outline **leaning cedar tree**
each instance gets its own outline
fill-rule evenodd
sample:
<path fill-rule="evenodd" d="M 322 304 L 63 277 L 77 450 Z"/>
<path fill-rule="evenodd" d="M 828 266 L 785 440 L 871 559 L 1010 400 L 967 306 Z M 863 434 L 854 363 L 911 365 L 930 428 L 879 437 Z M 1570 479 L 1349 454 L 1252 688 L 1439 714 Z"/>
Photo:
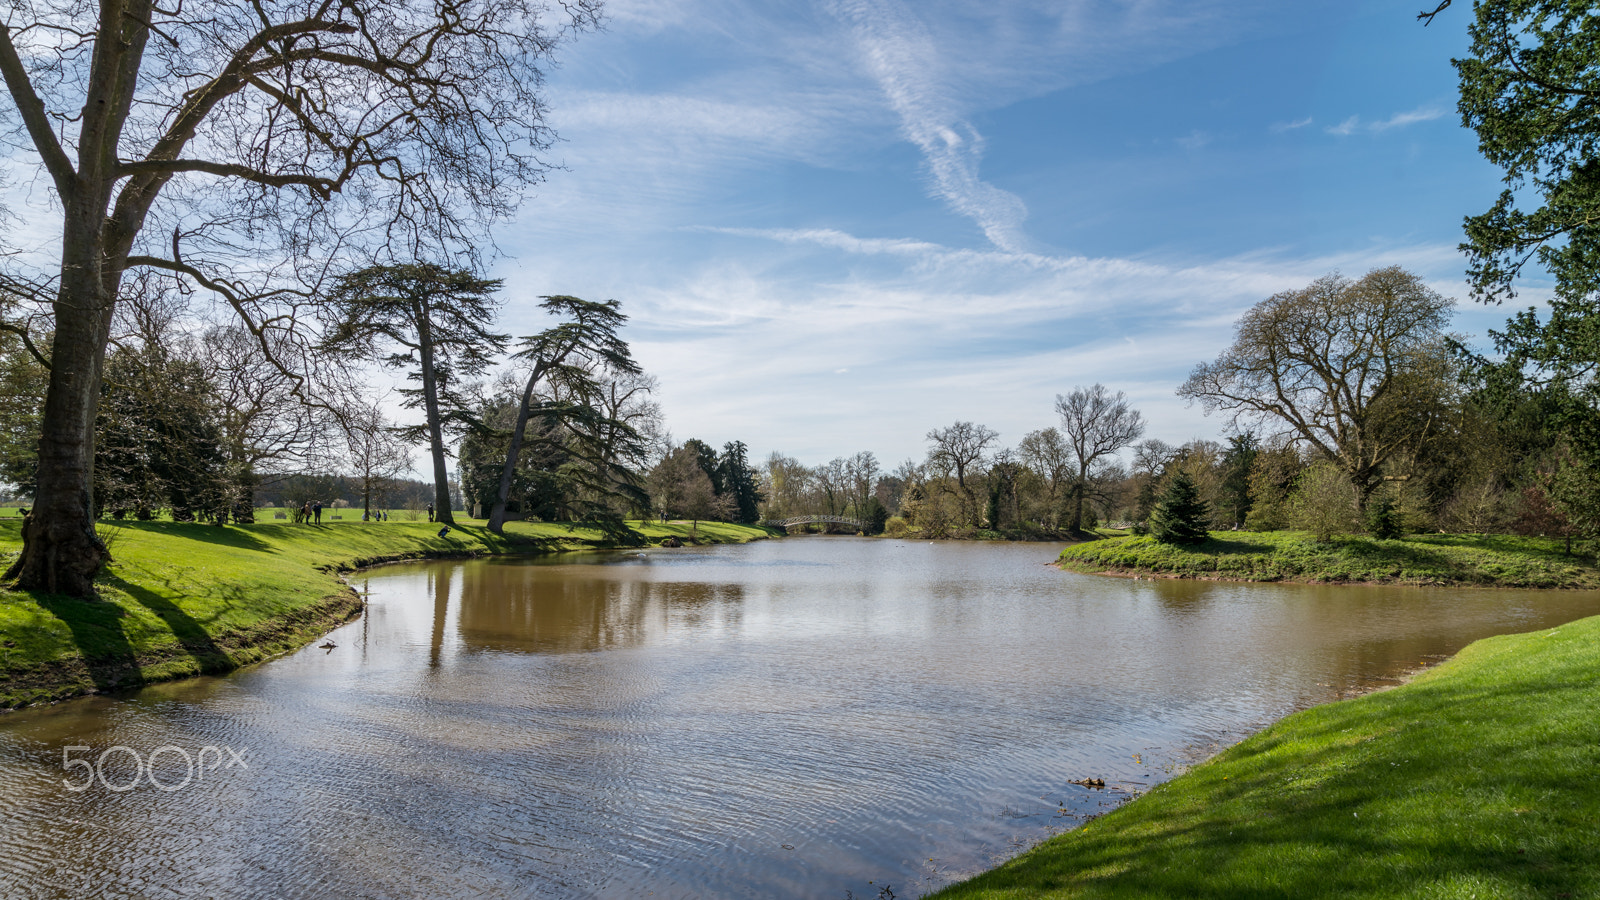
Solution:
<path fill-rule="evenodd" d="M 7 573 L 16 586 L 89 597 L 108 552 L 94 531 L 91 477 L 94 421 L 112 313 L 126 270 L 143 266 L 218 295 L 284 370 L 294 372 L 302 399 L 312 397 L 326 377 L 298 307 L 313 298 L 326 270 L 356 260 L 432 257 L 484 245 L 488 224 L 509 214 L 546 169 L 538 156 L 554 138 L 544 121 L 543 70 L 561 39 L 598 23 L 601 0 L 448 0 L 236 0 L 158 5 L 151 0 L 20 0 L 0 18 L 0 74 L 13 103 L 2 113 L 13 146 L 28 146 L 59 199 L 62 214 L 59 275 L 48 289 L 51 373 L 41 428 L 35 505 L 23 528 L 24 552 Z M 7 278 L 14 285 L 42 281 L 23 272 Z"/>
<path fill-rule="evenodd" d="M 1206 502 L 1201 499 L 1196 485 L 1186 472 L 1180 470 L 1174 475 L 1150 517 L 1150 531 L 1158 542 L 1173 544 L 1198 544 L 1208 539 L 1209 508 Z"/>
<path fill-rule="evenodd" d="M 1519 311 L 1495 337 L 1502 373 L 1554 404 L 1552 421 L 1590 466 L 1600 462 L 1600 384 L 1592 377 L 1600 358 L 1600 215 L 1600 52 L 1600 19 L 1593 4 L 1571 0 L 1481 0 L 1474 4 L 1470 55 L 1453 61 L 1459 72 L 1461 122 L 1476 132 L 1484 159 L 1503 170 L 1504 191 L 1489 210 L 1464 220 L 1468 274 L 1476 300 L 1498 303 L 1515 296 L 1516 283 L 1526 272 L 1553 281 L 1555 288 L 1544 309 Z"/>
<path fill-rule="evenodd" d="M 1462 122 L 1477 133 L 1484 158 L 1504 171 L 1505 189 L 1491 210 L 1466 220 L 1469 275 L 1478 298 L 1496 302 L 1514 295 L 1514 283 L 1530 261 L 1555 275 L 1557 296 L 1573 302 L 1600 290 L 1600 106 L 1595 102 L 1600 96 L 1600 21 L 1591 4 L 1560 0 L 1479 0 L 1469 33 L 1473 40 L 1470 57 L 1453 61 L 1459 73 Z"/>
<path fill-rule="evenodd" d="M 404 370 L 416 387 L 401 389 L 405 407 L 423 409 L 424 423 L 408 431 L 408 439 L 425 441 L 430 451 L 435 487 L 436 523 L 454 524 L 443 433 L 449 421 L 459 417 L 467 403 L 457 390 L 464 378 L 484 373 L 511 339 L 491 330 L 500 305 L 495 298 L 502 282 L 426 263 L 370 267 L 339 277 L 324 308 L 328 326 L 320 348 L 337 353 L 378 357 L 386 367 Z"/>
<path fill-rule="evenodd" d="M 627 427 L 615 420 L 594 423 L 606 392 L 604 378 L 639 374 L 641 370 L 633 360 L 627 343 L 616 332 L 627 321 L 616 300 L 594 302 L 564 295 L 542 297 L 541 307 L 563 322 L 525 339 L 516 358 L 526 366 L 526 378 L 488 525 L 491 531 L 502 533 L 510 494 L 529 420 L 535 416 L 589 420 L 590 427 L 577 429 L 579 434 L 621 434 Z M 616 465 L 617 459 L 593 460 L 603 467 Z"/>
<path fill-rule="evenodd" d="M 1302 289 L 1278 293 L 1248 310 L 1236 325 L 1234 344 L 1215 361 L 1198 365 L 1177 393 L 1207 409 L 1231 413 L 1233 427 L 1259 427 L 1271 436 L 1309 444 L 1336 464 L 1355 489 L 1360 510 L 1381 481 L 1385 464 L 1413 453 L 1434 437 L 1453 399 L 1454 380 L 1446 330 L 1454 303 L 1426 286 L 1419 277 L 1397 267 L 1377 268 L 1356 282 L 1331 273 Z"/>

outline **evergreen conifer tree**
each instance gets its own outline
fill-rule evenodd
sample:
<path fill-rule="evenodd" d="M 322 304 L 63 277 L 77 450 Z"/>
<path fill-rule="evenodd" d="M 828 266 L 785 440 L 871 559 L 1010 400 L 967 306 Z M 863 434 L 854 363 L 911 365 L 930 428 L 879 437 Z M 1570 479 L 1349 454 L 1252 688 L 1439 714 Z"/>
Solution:
<path fill-rule="evenodd" d="M 1208 504 L 1201 500 L 1196 486 L 1188 474 L 1180 470 L 1175 475 L 1153 511 L 1150 520 L 1151 533 L 1162 543 L 1195 544 L 1208 540 Z"/>
<path fill-rule="evenodd" d="M 1368 533 L 1374 538 L 1386 540 L 1400 538 L 1402 531 L 1399 516 L 1390 498 L 1385 494 L 1381 494 L 1369 503 L 1366 517 Z"/>

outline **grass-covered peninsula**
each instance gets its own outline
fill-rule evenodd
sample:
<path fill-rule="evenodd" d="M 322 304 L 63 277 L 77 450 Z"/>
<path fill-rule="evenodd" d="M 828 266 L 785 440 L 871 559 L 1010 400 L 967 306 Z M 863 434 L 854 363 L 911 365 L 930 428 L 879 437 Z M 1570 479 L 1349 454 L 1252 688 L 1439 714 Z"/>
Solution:
<path fill-rule="evenodd" d="M 599 530 L 549 523 L 508 523 L 504 538 L 470 522 L 439 538 L 437 525 L 421 522 L 244 525 L 221 528 L 206 525 L 149 522 L 100 524 L 114 560 L 98 579 L 99 600 L 81 600 L 35 592 L 0 591 L 0 709 L 171 679 L 230 670 L 299 647 L 356 613 L 361 600 L 336 577 L 339 572 L 387 561 L 602 548 L 617 544 Z M 742 542 L 774 533 L 757 527 L 701 522 L 694 536 L 701 542 Z M 691 523 L 634 523 L 649 542 L 690 538 Z M 0 565 L 7 565 L 21 548 L 19 521 L 0 521 Z"/>
<path fill-rule="evenodd" d="M 1600 569 L 1589 555 L 1567 555 L 1562 540 L 1506 535 L 1410 535 L 1403 539 L 1381 540 L 1358 536 L 1337 538 L 1323 544 L 1306 532 L 1213 532 L 1205 542 L 1191 545 L 1163 544 L 1148 536 L 1125 536 L 1071 545 L 1060 554 L 1059 564 L 1065 569 L 1087 573 L 1255 581 L 1282 581 L 1589 589 L 1600 588 Z"/>
<path fill-rule="evenodd" d="M 1032 898 L 1572 898 L 1600 896 L 1600 869 L 1593 852 L 1600 839 L 1600 716 L 1600 616 L 1548 630 L 1481 640 L 1402 687 L 1297 713 L 1130 803 L 974 879 L 937 894 L 945 900 L 991 900 Z"/>

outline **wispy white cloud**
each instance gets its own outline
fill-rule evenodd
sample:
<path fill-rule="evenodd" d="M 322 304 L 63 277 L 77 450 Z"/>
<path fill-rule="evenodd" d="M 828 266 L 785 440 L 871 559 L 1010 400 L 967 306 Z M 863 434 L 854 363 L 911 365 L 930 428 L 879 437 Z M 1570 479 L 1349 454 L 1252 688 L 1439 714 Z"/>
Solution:
<path fill-rule="evenodd" d="M 1299 129 L 1313 124 L 1313 117 L 1307 116 L 1303 118 L 1287 122 L 1276 123 L 1270 126 L 1269 130 L 1275 133 L 1281 133 Z"/>
<path fill-rule="evenodd" d="M 885 239 L 857 237 L 835 229 L 763 229 L 702 226 L 691 230 L 737 236 L 763 238 L 789 244 L 809 244 L 861 254 L 889 254 L 907 256 L 922 256 L 948 252 L 948 248 L 931 242 L 897 238 Z"/>
<path fill-rule="evenodd" d="M 1425 106 L 1414 110 L 1397 113 L 1386 119 L 1370 122 L 1362 122 L 1359 116 L 1352 115 L 1338 125 L 1326 128 L 1327 133 L 1339 136 L 1348 136 L 1359 132 L 1380 133 L 1422 122 L 1438 119 L 1448 114 L 1444 108 L 1435 106 Z"/>
<path fill-rule="evenodd" d="M 1324 130 L 1328 133 L 1341 136 L 1347 136 L 1354 133 L 1360 129 L 1360 121 L 1359 116 L 1353 115 L 1335 126 L 1330 126 Z"/>
<path fill-rule="evenodd" d="M 1447 114 L 1447 110 L 1440 107 L 1432 106 L 1395 114 L 1388 119 L 1373 123 L 1368 127 L 1375 132 L 1380 132 L 1421 122 L 1435 120 L 1443 117 Z"/>
<path fill-rule="evenodd" d="M 1176 143 L 1181 147 L 1190 151 L 1196 151 L 1212 143 L 1212 136 L 1200 129 L 1196 129 L 1184 136 L 1176 139 Z"/>
<path fill-rule="evenodd" d="M 840 0 L 832 5 L 835 12 L 851 26 L 865 65 L 900 118 L 904 135 L 923 152 L 936 193 L 957 212 L 974 220 L 995 247 L 1018 252 L 1026 243 L 1021 226 L 1028 212 L 1021 198 L 981 179 L 979 171 L 984 149 L 983 137 L 973 125 L 957 113 L 955 104 L 942 88 L 944 77 L 942 52 L 921 22 L 900 0 Z"/>
<path fill-rule="evenodd" d="M 1378 265 L 1401 264 L 1432 277 L 1437 288 L 1460 295 L 1458 253 L 1452 245 L 1374 247 L 1313 258 L 1270 251 L 1199 261 L 976 251 L 923 240 L 861 237 L 833 229 L 702 229 L 733 242 L 675 272 L 660 272 L 647 260 L 613 273 L 620 289 L 595 294 L 623 297 L 635 352 L 645 368 L 661 376 L 668 418 L 679 437 L 748 441 L 759 455 L 775 448 L 813 462 L 868 448 L 887 460 L 922 454 L 926 430 L 964 418 L 998 429 L 1007 444 L 1050 422 L 1054 394 L 1099 380 L 1128 391 L 1153 423 L 1152 435 L 1175 441 L 1215 435 L 1221 427 L 1172 393 L 1191 368 L 1226 347 L 1239 313 L 1256 302 L 1337 269 L 1356 276 Z M 511 284 L 567 283 L 560 267 Z"/>
<path fill-rule="evenodd" d="M 750 5 L 721 0 L 616 0 L 607 4 L 611 22 L 608 31 L 584 38 L 550 81 L 551 119 L 565 138 L 552 155 L 569 169 L 540 188 L 538 209 L 528 228 L 542 242 L 544 223 L 559 220 L 566 232 L 589 234 L 642 230 L 716 220 L 695 210 L 714 207 L 737 179 L 788 161 L 826 169 L 852 171 L 864 158 L 899 140 L 909 140 L 924 156 L 928 193 L 977 224 L 992 247 L 1019 251 L 1027 246 L 1025 201 L 983 177 L 985 135 L 973 125 L 978 116 L 1024 99 L 1148 68 L 1238 39 L 1274 20 L 1254 13 L 1276 9 L 1266 0 L 1020 0 L 976 6 L 957 0 L 835 0 L 826 7 Z M 674 66 L 666 83 L 638 50 L 698 46 L 709 38 L 717 48 L 716 64 Z"/>

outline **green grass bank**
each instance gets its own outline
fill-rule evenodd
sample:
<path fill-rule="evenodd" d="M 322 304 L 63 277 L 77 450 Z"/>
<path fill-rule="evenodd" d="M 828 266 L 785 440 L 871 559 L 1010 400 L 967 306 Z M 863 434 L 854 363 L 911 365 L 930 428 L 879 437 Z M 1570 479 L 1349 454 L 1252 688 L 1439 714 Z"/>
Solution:
<path fill-rule="evenodd" d="M 357 596 L 336 574 L 377 563 L 410 559 L 541 553 L 604 548 L 619 545 L 601 531 L 551 523 L 508 523 L 503 538 L 470 520 L 441 538 L 429 522 L 328 522 L 320 526 L 273 523 L 224 527 L 164 522 L 99 523 L 114 559 L 99 580 L 101 600 L 85 601 L 37 592 L 0 591 L 0 710 L 194 675 L 228 671 L 304 645 L 354 615 L 361 606 Z M 721 523 L 699 523 L 698 542 L 742 542 L 775 534 L 770 529 Z M 690 522 L 635 525 L 649 542 L 690 538 Z M 0 566 L 8 565 L 20 550 L 20 520 L 0 521 Z"/>
<path fill-rule="evenodd" d="M 943 900 L 1050 898 L 1594 898 L 1600 891 L 1600 715 L 1600 616 L 1545 631 L 1482 640 L 1400 688 L 1303 710 L 1131 802 L 989 872 L 936 894 Z"/>
<path fill-rule="evenodd" d="M 1161 544 L 1151 537 L 1128 536 L 1081 543 L 1064 549 L 1058 561 L 1062 567 L 1076 572 L 1231 580 L 1479 586 L 1491 587 L 1600 589 L 1600 570 L 1589 556 L 1566 555 L 1564 542 L 1555 539 L 1506 535 L 1411 535 L 1395 541 L 1343 536 L 1322 544 L 1305 532 L 1216 532 L 1204 543 L 1188 546 Z"/>

